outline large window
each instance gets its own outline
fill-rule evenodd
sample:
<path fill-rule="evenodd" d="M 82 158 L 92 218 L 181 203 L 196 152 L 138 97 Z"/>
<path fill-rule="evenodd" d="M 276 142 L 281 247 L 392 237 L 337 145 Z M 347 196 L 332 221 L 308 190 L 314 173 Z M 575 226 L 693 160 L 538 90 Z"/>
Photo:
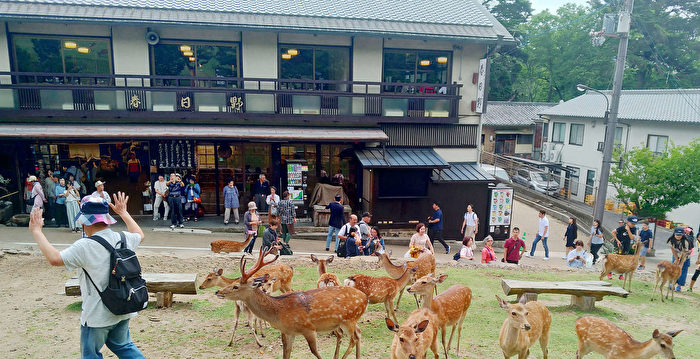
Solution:
<path fill-rule="evenodd" d="M 384 50 L 383 71 L 384 82 L 413 83 L 423 83 L 446 84 L 450 81 L 451 52 L 447 51 L 427 51 L 405 50 Z"/>
<path fill-rule="evenodd" d="M 585 190 L 585 194 L 586 196 L 594 194 L 593 193 L 594 188 L 595 184 L 595 170 L 587 170 L 586 186 Z"/>
<path fill-rule="evenodd" d="M 552 142 L 564 143 L 565 137 L 566 123 L 561 123 L 555 122 L 553 125 L 552 138 Z"/>
<path fill-rule="evenodd" d="M 533 135 L 531 134 L 521 134 L 517 135 L 517 144 L 522 145 L 534 144 L 533 143 Z"/>
<path fill-rule="evenodd" d="M 647 146 L 654 154 L 659 155 L 665 153 L 667 149 L 668 140 L 668 136 L 648 135 Z"/>
<path fill-rule="evenodd" d="M 418 170 L 410 169 L 402 170 L 398 169 L 394 170 L 378 170 L 378 197 L 382 198 L 401 197 L 399 198 L 422 197 L 427 196 L 428 187 L 430 176 L 433 170 Z"/>
<path fill-rule="evenodd" d="M 12 37 L 16 70 L 22 72 L 68 73 L 83 74 L 112 74 L 110 46 L 109 39 L 89 38 L 52 37 L 25 35 L 16 35 Z M 40 81 L 63 83 L 68 79 L 53 77 L 43 77 Z M 33 81 L 33 77 L 19 80 L 22 81 Z M 69 81 L 78 82 L 77 78 Z"/>
<path fill-rule="evenodd" d="M 571 124 L 570 130 L 569 143 L 570 144 L 582 146 L 583 145 L 584 133 L 585 126 L 582 124 Z"/>
<path fill-rule="evenodd" d="M 171 76 L 223 77 L 239 77 L 239 72 L 238 44 L 197 44 L 186 42 L 169 43 L 165 42 L 152 46 L 152 67 L 154 75 Z M 190 82 L 180 82 L 167 83 L 174 85 L 191 85 Z M 226 84 L 222 80 L 221 84 Z"/>
<path fill-rule="evenodd" d="M 570 170 L 566 173 L 568 174 L 567 179 L 570 194 L 576 196 L 578 193 L 579 184 L 580 176 L 580 168 L 573 167 L 569 166 L 566 167 Z"/>
<path fill-rule="evenodd" d="M 313 47 L 303 46 L 288 46 L 280 46 L 280 79 L 313 80 L 348 81 L 350 72 L 350 53 L 349 48 L 343 47 L 337 47 L 317 46 Z M 301 82 L 282 83 L 284 87 L 291 88 L 304 88 L 309 86 Z M 323 90 L 332 90 L 341 89 L 331 85 L 321 85 L 311 86 L 316 89 Z M 345 85 L 341 88 L 347 88 Z"/>

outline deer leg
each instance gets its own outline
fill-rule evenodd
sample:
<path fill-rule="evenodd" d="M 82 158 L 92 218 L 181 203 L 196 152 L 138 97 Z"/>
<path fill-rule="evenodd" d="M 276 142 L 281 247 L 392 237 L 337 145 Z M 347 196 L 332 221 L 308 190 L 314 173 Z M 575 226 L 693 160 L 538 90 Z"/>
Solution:
<path fill-rule="evenodd" d="M 307 341 L 310 350 L 318 359 L 322 359 L 319 353 L 318 354 L 316 339 L 316 332 L 314 331 L 311 331 L 304 333 L 304 336 Z"/>
<path fill-rule="evenodd" d="M 283 359 L 289 359 L 291 354 L 294 338 L 294 336 L 292 335 L 282 333 L 281 335 L 283 347 Z"/>
<path fill-rule="evenodd" d="M 449 352 L 451 347 L 451 343 L 453 338 L 453 335 L 456 329 L 457 324 L 455 324 L 454 326 L 453 324 L 451 331 L 447 344 L 447 351 Z"/>
<path fill-rule="evenodd" d="M 457 355 L 459 355 L 460 348 L 461 332 L 463 324 L 464 319 L 465 319 L 466 314 L 465 312 L 459 321 L 457 344 L 456 343 L 457 349 Z"/>
<path fill-rule="evenodd" d="M 248 325 L 255 339 L 256 344 L 260 347 L 264 346 L 260 343 L 260 342 L 257 336 L 256 329 L 256 324 L 255 322 L 257 318 L 254 317 L 254 315 L 250 309 L 246 307 L 246 308 L 248 312 Z"/>
<path fill-rule="evenodd" d="M 233 331 L 231 337 L 231 339 L 228 345 L 229 347 L 232 346 L 232 342 L 233 343 L 236 331 L 239 321 L 240 311 L 240 307 L 237 302 L 235 308 L 235 322 Z"/>
<path fill-rule="evenodd" d="M 632 272 L 629 272 L 628 292 L 631 293 L 632 293 L 631 290 L 631 284 L 634 271 L 634 269 Z"/>
<path fill-rule="evenodd" d="M 342 338 L 342 333 L 340 329 L 337 329 L 333 331 L 332 334 L 336 336 L 336 344 L 333 359 L 337 359 L 339 354 L 340 345 Z"/>
<path fill-rule="evenodd" d="M 388 298 L 385 302 L 385 308 L 387 312 L 387 317 L 393 317 L 395 323 L 399 323 L 398 322 L 395 315 L 393 305 L 393 298 Z"/>
<path fill-rule="evenodd" d="M 547 333 L 542 333 L 539 339 L 540 344 L 542 352 L 543 352 L 543 359 L 547 359 L 548 357 L 548 345 L 549 333 L 547 330 Z"/>
<path fill-rule="evenodd" d="M 666 301 L 664 299 L 663 290 L 666 285 L 667 282 L 664 277 L 664 279 L 662 279 L 661 288 L 660 287 L 661 300 L 662 302 Z M 667 290 L 667 296 L 668 294 L 668 288 L 666 288 Z"/>
<path fill-rule="evenodd" d="M 399 295 L 396 303 L 395 309 L 398 310 L 401 298 L 404 291 L 405 287 L 403 288 L 399 291 Z"/>
<path fill-rule="evenodd" d="M 446 326 L 444 326 L 440 328 L 441 334 L 441 339 L 444 352 L 445 356 L 445 358 L 449 358 L 448 355 L 448 350 L 446 346 Z"/>
<path fill-rule="evenodd" d="M 435 335 L 434 334 L 433 339 L 430 345 L 430 348 L 434 355 L 434 357 L 435 359 L 439 359 L 438 351 L 437 338 L 436 332 Z"/>
<path fill-rule="evenodd" d="M 348 348 L 347 348 L 342 357 L 342 359 L 346 359 L 349 355 L 353 347 L 356 343 L 356 324 L 350 323 L 349 323 L 344 326 L 344 330 L 348 333 L 350 339 Z M 358 351 L 357 355 L 359 359 L 359 345 L 358 347 Z"/>

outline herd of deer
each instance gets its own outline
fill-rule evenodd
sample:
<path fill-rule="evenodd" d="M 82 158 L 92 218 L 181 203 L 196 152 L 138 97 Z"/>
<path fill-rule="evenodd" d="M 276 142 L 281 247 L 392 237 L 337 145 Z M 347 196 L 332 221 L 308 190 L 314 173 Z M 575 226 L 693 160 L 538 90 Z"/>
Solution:
<path fill-rule="evenodd" d="M 448 357 L 455 329 L 457 330 L 456 346 L 459 353 L 462 325 L 472 299 L 471 289 L 456 283 L 437 296 L 433 296 L 438 283 L 445 282 L 447 275 L 436 275 L 435 258 L 429 252 L 403 265 L 394 265 L 387 254 L 378 255 L 378 261 L 390 276 L 378 277 L 361 274 L 350 275 L 341 285 L 336 275 L 327 272 L 327 265 L 333 262 L 333 255 L 323 260 L 311 254 L 311 260 L 317 264 L 319 276 L 316 289 L 297 291 L 291 289 L 293 270 L 290 266 L 278 263 L 272 264 L 278 257 L 265 261 L 270 252 L 262 249 L 255 264 L 247 271 L 244 257 L 240 262 L 241 278 L 231 279 L 223 277 L 221 269 L 216 269 L 209 274 L 199 288 L 224 287 L 215 293 L 219 297 L 236 301 L 236 321 L 229 346 L 232 345 L 241 310 L 248 312 L 248 323 L 257 344 L 262 346 L 256 334 L 264 335 L 262 329 L 264 321 L 281 332 L 284 359 L 290 358 L 294 338 L 299 335 L 305 338 L 312 354 L 320 359 L 316 341 L 317 333 L 330 332 L 336 337 L 334 359 L 338 358 L 342 338 L 347 335 L 351 341 L 341 358 L 347 358 L 354 346 L 356 358 L 360 359 L 360 329 L 356 326 L 370 304 L 383 303 L 386 310 L 386 327 L 395 333 L 390 351 L 392 359 L 402 358 L 413 359 L 426 357 L 428 349 L 438 358 L 438 336 L 440 332 L 444 358 Z M 578 339 L 577 359 L 591 352 L 601 353 L 607 358 L 649 358 L 662 353 L 668 358 L 673 358 L 673 339 L 680 331 L 661 333 L 655 329 L 650 340 L 643 343 L 636 341 L 627 333 L 607 320 L 594 317 L 582 317 L 575 322 Z M 499 332 L 499 343 L 505 358 L 516 356 L 520 359 L 526 359 L 533 344 L 539 340 L 544 359 L 548 357 L 547 347 L 552 316 L 546 306 L 536 301 L 527 302 L 525 295 L 518 303 L 511 304 L 496 296 L 501 307 L 508 313 Z M 419 308 L 410 313 L 407 319 L 398 324 L 395 312 L 405 287 L 414 297 Z M 668 278 L 664 274 L 673 264 L 662 262 L 664 268 L 656 278 Z M 281 296 L 271 296 L 276 291 L 283 292 Z M 398 293 L 399 297 L 395 307 L 393 302 Z M 447 340 L 448 327 L 451 332 Z"/>

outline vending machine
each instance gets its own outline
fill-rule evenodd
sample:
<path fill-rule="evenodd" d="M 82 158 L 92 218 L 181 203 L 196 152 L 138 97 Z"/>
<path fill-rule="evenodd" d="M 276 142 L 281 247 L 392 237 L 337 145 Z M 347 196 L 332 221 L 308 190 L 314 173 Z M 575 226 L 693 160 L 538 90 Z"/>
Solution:
<path fill-rule="evenodd" d="M 308 166 L 306 161 L 286 161 L 287 175 L 287 190 L 290 194 L 290 198 L 299 209 L 302 209 L 304 214 L 306 214 L 306 208 L 305 204 L 308 200 L 307 195 L 307 182 Z"/>
<path fill-rule="evenodd" d="M 508 238 L 510 233 L 513 205 L 513 197 L 514 193 L 512 188 L 511 188 L 500 185 L 490 189 L 490 193 L 488 205 L 488 233 L 496 240 L 504 240 Z"/>

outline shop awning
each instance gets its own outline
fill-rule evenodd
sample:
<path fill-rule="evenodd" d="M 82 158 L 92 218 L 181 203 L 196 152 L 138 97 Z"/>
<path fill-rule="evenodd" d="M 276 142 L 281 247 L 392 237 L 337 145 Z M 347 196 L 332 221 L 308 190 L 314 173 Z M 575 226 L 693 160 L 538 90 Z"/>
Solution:
<path fill-rule="evenodd" d="M 440 169 L 449 167 L 449 164 L 431 148 L 395 148 L 370 148 L 355 152 L 356 155 L 363 167 L 368 168 L 436 168 Z"/>
<path fill-rule="evenodd" d="M 456 163 L 453 162 L 449 163 L 450 167 L 439 171 L 437 170 L 433 171 L 433 176 L 432 178 L 434 182 L 480 182 L 497 181 L 494 177 L 481 169 L 477 163 Z"/>
<path fill-rule="evenodd" d="M 0 124 L 0 138 L 70 139 L 200 139 L 215 140 L 224 139 L 268 141 L 351 142 L 388 142 L 388 137 L 381 129 L 363 128 L 318 127 L 247 126 L 181 125 L 158 124 L 154 125 L 130 124 L 126 125 L 107 124 L 103 125 L 87 124 L 82 125 L 68 124 Z"/>

